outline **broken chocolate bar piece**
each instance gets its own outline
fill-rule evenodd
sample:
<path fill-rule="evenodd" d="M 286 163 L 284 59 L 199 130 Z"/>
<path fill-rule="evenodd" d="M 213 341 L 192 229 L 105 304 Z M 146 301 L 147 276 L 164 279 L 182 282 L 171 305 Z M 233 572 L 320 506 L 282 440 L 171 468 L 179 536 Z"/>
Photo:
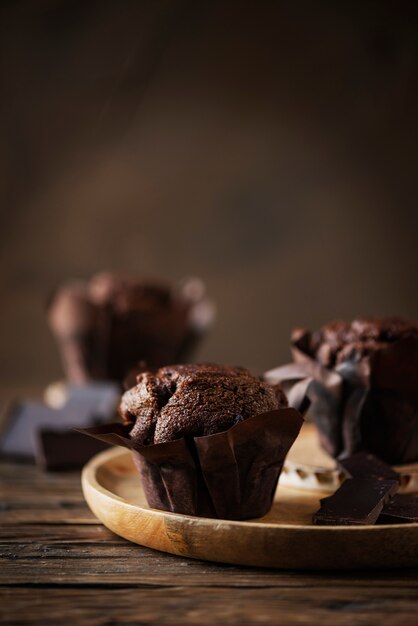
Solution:
<path fill-rule="evenodd" d="M 418 523 L 418 497 L 410 494 L 396 494 L 383 508 L 378 520 L 378 524 L 395 524 Z"/>
<path fill-rule="evenodd" d="M 70 430 L 62 430 L 42 429 L 38 434 L 38 438 L 39 446 L 36 455 L 36 462 L 44 469 L 48 471 L 54 471 L 73 470 L 78 469 L 86 464 L 90 459 L 94 455 L 109 447 L 109 445 L 96 439 L 88 438 L 78 432 Z"/>
<path fill-rule="evenodd" d="M 14 405 L 8 415 L 4 430 L 0 435 L 0 453 L 7 456 L 33 458 L 37 448 L 37 434 L 44 428 L 54 428 L 68 431 L 71 427 L 84 426 L 92 422 L 91 409 L 83 410 L 79 408 L 55 410 L 41 403 L 28 401 Z"/>
<path fill-rule="evenodd" d="M 345 481 L 334 494 L 321 500 L 321 507 L 313 516 L 313 523 L 317 525 L 373 525 L 377 520 L 384 506 L 399 488 L 399 483 L 394 480 L 387 480 L 367 478 L 367 479 L 352 478 Z"/>
<path fill-rule="evenodd" d="M 345 458 L 339 459 L 337 462 L 339 467 L 348 478 L 370 478 L 400 481 L 400 475 L 388 465 L 372 454 L 366 451 L 362 451 Z"/>
<path fill-rule="evenodd" d="M 89 446 L 85 442 L 86 438 L 72 432 L 73 427 L 88 427 L 105 423 L 114 416 L 120 393 L 116 385 L 109 383 L 94 383 L 89 385 L 67 387 L 67 402 L 59 409 L 55 409 L 45 404 L 28 401 L 12 405 L 4 418 L 0 433 L 0 456 L 12 457 L 21 460 L 34 460 L 42 467 L 48 469 L 69 469 L 83 466 L 89 458 L 105 446 Z"/>

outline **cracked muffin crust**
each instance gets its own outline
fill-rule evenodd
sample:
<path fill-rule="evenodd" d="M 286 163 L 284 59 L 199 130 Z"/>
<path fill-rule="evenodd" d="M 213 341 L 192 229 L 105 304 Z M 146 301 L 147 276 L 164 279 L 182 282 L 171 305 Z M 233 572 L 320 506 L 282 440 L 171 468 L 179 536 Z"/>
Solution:
<path fill-rule="evenodd" d="M 287 406 L 287 399 L 280 385 L 271 385 L 255 377 L 246 368 L 221 366 L 212 364 L 172 365 L 161 368 L 155 373 L 148 372 L 140 373 L 137 378 L 137 385 L 123 394 L 119 410 L 124 422 L 133 425 L 129 435 L 138 444 L 143 445 L 156 444 L 171 441 L 188 435 L 193 437 L 209 435 L 227 430 L 238 422 L 258 414 Z"/>
<path fill-rule="evenodd" d="M 325 367 L 332 367 L 348 361 L 358 362 L 380 349 L 384 348 L 394 342 L 411 335 L 418 336 L 418 324 L 398 317 L 390 318 L 356 318 L 352 322 L 340 321 L 333 321 L 322 327 L 320 331 L 313 334 L 310 349 L 313 356 Z"/>

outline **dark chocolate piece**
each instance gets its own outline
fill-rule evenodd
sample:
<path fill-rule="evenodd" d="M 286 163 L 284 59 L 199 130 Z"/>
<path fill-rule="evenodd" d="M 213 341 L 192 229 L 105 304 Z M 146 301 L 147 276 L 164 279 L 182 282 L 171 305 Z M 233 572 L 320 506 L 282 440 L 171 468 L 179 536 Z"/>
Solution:
<path fill-rule="evenodd" d="M 89 438 L 78 432 L 70 430 L 62 430 L 42 429 L 38 436 L 39 447 L 37 451 L 36 458 L 37 464 L 47 471 L 73 470 L 78 469 L 87 463 L 91 457 L 109 447 L 110 445 L 96 439 Z"/>
<path fill-rule="evenodd" d="M 388 465 L 369 452 L 365 451 L 361 451 L 348 457 L 336 460 L 339 467 L 347 478 L 371 478 L 400 481 L 400 475 Z"/>
<path fill-rule="evenodd" d="M 378 520 L 378 524 L 393 524 L 414 523 L 418 523 L 418 497 L 410 494 L 396 494 L 383 508 Z"/>
<path fill-rule="evenodd" d="M 0 438 L 0 453 L 10 456 L 34 458 L 36 452 L 38 432 L 43 428 L 57 428 L 68 429 L 74 426 L 82 426 L 92 422 L 90 406 L 86 412 L 79 408 L 74 410 L 68 409 L 53 409 L 41 403 L 33 402 L 25 402 L 20 404 L 16 404 L 9 413 L 5 429 Z"/>
<path fill-rule="evenodd" d="M 334 494 L 321 500 L 321 507 L 313 516 L 313 523 L 317 525 L 374 525 L 378 518 L 383 507 L 399 488 L 399 482 L 392 480 L 361 479 L 354 478 L 346 480 Z"/>
<path fill-rule="evenodd" d="M 103 424 L 114 416 L 119 394 L 117 386 L 112 384 L 101 383 L 83 386 L 70 386 L 68 390 L 68 399 L 66 405 L 60 409 L 54 409 L 45 404 L 37 402 L 25 402 L 12 405 L 5 419 L 0 438 L 0 454 L 5 456 L 18 458 L 24 460 L 35 460 L 43 467 L 57 466 L 60 449 L 63 456 L 62 466 L 69 467 L 70 454 L 74 454 L 72 467 L 80 467 L 84 464 L 86 459 L 87 449 L 83 442 L 81 452 L 76 444 L 71 452 L 74 441 L 71 431 L 73 427 L 86 427 Z M 53 430 L 58 447 L 56 451 L 52 451 L 50 434 Z M 87 460 L 97 451 L 96 447 Z M 79 441 L 83 441 L 81 436 L 77 436 Z M 47 442 L 47 449 L 43 449 Z"/>

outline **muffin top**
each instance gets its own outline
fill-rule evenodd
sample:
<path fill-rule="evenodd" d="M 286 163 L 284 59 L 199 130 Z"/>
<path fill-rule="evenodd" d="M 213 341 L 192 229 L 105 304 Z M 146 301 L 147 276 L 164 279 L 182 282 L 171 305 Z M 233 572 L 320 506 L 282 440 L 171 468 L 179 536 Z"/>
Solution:
<path fill-rule="evenodd" d="M 115 313 L 122 315 L 131 311 L 144 311 L 157 308 L 170 306 L 172 299 L 172 292 L 168 285 L 161 282 L 141 280 L 132 276 L 107 272 L 103 272 L 92 277 L 86 287 L 86 295 L 90 301 L 99 306 L 112 308 Z"/>
<path fill-rule="evenodd" d="M 129 435 L 138 444 L 143 445 L 156 444 L 171 441 L 188 435 L 194 437 L 214 434 L 228 429 L 237 423 L 257 414 L 287 406 L 287 399 L 280 385 L 271 385 L 255 377 L 245 368 L 220 366 L 212 364 L 192 364 L 190 365 L 178 365 L 160 368 L 156 373 L 146 372 L 140 373 L 137 378 L 137 385 L 123 394 L 119 410 L 124 422 L 133 425 Z"/>
<path fill-rule="evenodd" d="M 310 352 L 324 367 L 332 367 L 348 361 L 357 362 L 377 351 L 401 339 L 412 335 L 418 337 L 418 323 L 398 317 L 391 317 L 389 318 L 356 318 L 352 322 L 340 321 L 333 321 L 323 326 L 319 332 L 313 333 L 311 339 Z"/>
<path fill-rule="evenodd" d="M 103 315 L 111 316 L 125 320 L 127 315 L 131 313 L 145 313 L 177 308 L 180 304 L 184 307 L 183 301 L 175 299 L 169 286 L 163 283 L 148 281 L 126 275 L 107 272 L 102 272 L 94 276 L 88 281 L 70 281 L 57 290 L 49 306 L 49 319 L 54 330 L 60 334 L 74 334 L 74 328 L 81 329 L 87 328 L 93 324 L 97 327 L 98 319 L 103 319 Z"/>

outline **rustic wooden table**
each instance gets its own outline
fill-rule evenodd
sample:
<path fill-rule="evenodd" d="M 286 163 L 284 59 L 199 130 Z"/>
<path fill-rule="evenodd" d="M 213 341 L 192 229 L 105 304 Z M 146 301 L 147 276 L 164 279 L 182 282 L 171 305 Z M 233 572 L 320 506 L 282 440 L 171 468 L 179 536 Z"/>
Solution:
<path fill-rule="evenodd" d="M 0 468 L 1 499 L 0 512 L 1 553 L 0 584 L 0 622 L 6 624 L 71 624 L 75 625 L 158 624 L 211 624 L 217 620 L 222 624 L 262 624 L 266 623 L 339 625 L 343 624 L 416 625 L 418 621 L 418 570 L 330 573 L 260 570 L 189 560 L 157 552 L 131 544 L 113 534 L 97 522 L 88 509 L 81 494 L 79 473 L 45 474 L 31 465 L 1 463 Z"/>

